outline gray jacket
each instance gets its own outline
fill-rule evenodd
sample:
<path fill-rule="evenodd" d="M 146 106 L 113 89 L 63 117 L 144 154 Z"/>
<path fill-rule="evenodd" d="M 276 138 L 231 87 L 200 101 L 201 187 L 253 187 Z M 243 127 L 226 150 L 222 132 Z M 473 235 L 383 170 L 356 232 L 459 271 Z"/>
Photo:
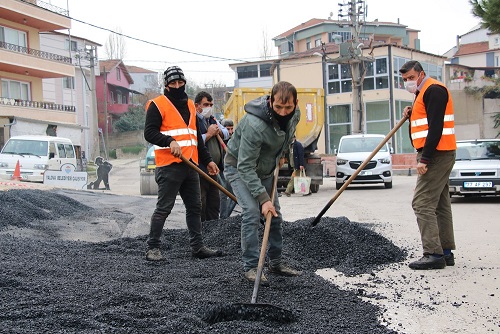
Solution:
<path fill-rule="evenodd" d="M 300 119 L 300 112 L 298 108 L 295 111 L 293 117 L 289 120 L 286 132 L 281 130 L 276 120 L 272 115 L 268 101 L 271 97 L 267 95 L 253 100 L 244 105 L 246 113 L 241 119 L 237 125 L 233 134 L 227 145 L 227 153 L 225 159 L 226 164 L 236 167 L 241 178 L 246 184 L 253 197 L 257 199 L 261 204 L 271 199 L 270 198 L 261 182 L 261 180 L 272 176 L 277 165 L 284 152 L 290 145 L 296 130 L 297 125 Z"/>

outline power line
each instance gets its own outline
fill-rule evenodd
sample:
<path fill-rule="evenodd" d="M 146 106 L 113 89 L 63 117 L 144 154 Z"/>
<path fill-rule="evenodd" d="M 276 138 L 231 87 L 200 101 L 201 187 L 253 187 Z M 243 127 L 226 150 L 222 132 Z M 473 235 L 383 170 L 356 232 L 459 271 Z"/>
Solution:
<path fill-rule="evenodd" d="M 94 27 L 95 28 L 107 31 L 117 35 L 144 43 L 176 51 L 189 54 L 205 57 L 222 60 L 223 61 L 229 61 L 246 62 L 245 60 L 239 59 L 227 58 L 215 56 L 208 55 L 194 52 L 184 50 L 148 41 L 120 33 L 107 28 L 102 27 L 83 21 L 76 19 L 72 17 L 68 17 L 77 22 Z"/>

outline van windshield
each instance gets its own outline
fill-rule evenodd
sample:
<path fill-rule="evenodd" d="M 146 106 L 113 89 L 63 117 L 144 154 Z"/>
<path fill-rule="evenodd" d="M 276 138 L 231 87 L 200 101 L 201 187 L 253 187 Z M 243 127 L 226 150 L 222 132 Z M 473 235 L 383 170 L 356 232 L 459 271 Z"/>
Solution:
<path fill-rule="evenodd" d="M 383 138 L 367 137 L 359 137 L 357 138 L 343 138 L 339 149 L 339 153 L 345 153 L 366 152 L 373 152 L 378 145 L 379 145 Z M 379 151 L 382 152 L 388 152 L 387 145 L 383 145 Z"/>
<path fill-rule="evenodd" d="M 48 142 L 46 141 L 32 140 L 28 140 L 10 139 L 3 148 L 1 153 L 5 154 L 32 155 L 41 156 L 47 156 L 48 148 Z"/>

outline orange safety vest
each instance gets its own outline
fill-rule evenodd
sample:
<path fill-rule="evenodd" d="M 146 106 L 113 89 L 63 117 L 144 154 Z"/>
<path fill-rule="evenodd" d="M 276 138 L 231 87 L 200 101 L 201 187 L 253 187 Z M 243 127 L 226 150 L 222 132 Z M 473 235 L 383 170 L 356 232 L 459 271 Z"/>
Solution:
<path fill-rule="evenodd" d="M 411 130 L 411 137 L 413 145 L 416 149 L 420 149 L 424 147 L 429 128 L 425 106 L 423 99 L 425 92 L 430 85 L 437 84 L 446 88 L 442 83 L 432 78 L 428 78 L 425 83 L 422 89 L 414 101 L 410 118 Z M 454 150 L 456 149 L 456 141 L 454 125 L 454 121 L 453 104 L 451 96 L 447 89 L 448 96 L 448 100 L 445 111 L 444 120 L 444 124 L 441 138 L 436 148 L 436 149 L 441 151 Z"/>
<path fill-rule="evenodd" d="M 159 130 L 162 134 L 172 136 L 181 148 L 183 156 L 187 159 L 191 159 L 194 163 L 198 164 L 197 136 L 196 119 L 196 111 L 195 106 L 192 100 L 188 99 L 188 106 L 190 113 L 189 123 L 187 126 L 179 112 L 168 98 L 164 95 L 160 95 L 154 99 L 149 101 L 146 106 L 146 111 L 151 102 L 155 103 L 162 117 L 162 123 Z M 170 147 L 161 147 L 155 145 L 155 162 L 157 167 L 183 162 L 180 158 L 174 157 L 171 152 Z"/>

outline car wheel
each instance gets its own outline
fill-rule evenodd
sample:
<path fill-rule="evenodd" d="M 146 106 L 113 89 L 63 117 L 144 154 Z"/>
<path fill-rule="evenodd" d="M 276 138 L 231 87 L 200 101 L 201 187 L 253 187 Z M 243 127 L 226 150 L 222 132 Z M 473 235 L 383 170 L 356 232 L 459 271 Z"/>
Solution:
<path fill-rule="evenodd" d="M 388 182 L 385 182 L 384 185 L 386 189 L 391 189 L 392 187 L 392 181 Z"/>
<path fill-rule="evenodd" d="M 319 189 L 319 184 L 311 184 L 310 187 L 311 192 L 313 193 L 317 193 Z"/>
<path fill-rule="evenodd" d="M 336 183 L 336 189 L 338 190 L 342 187 L 343 183 Z"/>

